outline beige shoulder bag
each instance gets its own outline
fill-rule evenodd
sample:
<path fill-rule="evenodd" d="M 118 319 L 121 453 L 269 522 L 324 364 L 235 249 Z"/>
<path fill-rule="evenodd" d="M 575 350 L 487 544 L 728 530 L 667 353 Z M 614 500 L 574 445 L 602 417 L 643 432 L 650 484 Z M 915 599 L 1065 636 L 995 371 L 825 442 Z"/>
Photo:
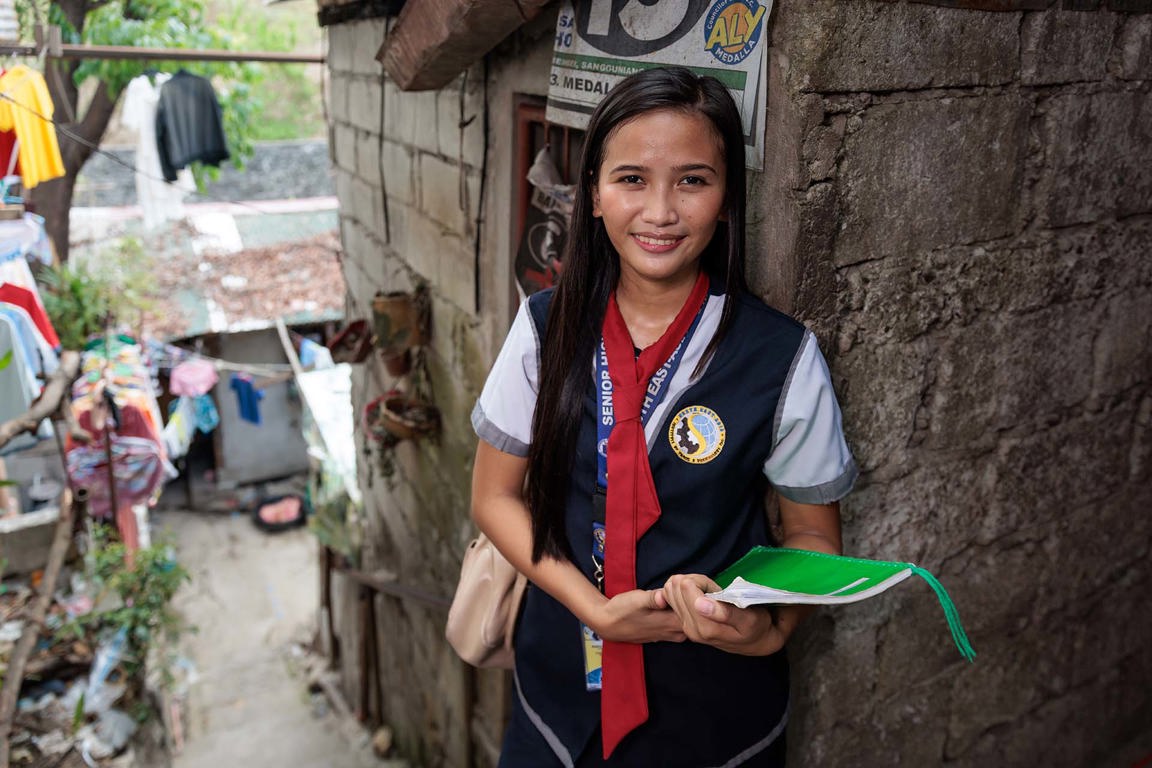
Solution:
<path fill-rule="evenodd" d="M 463 560 L 459 582 L 449 611 L 446 628 L 446 637 L 459 656 L 473 666 L 511 669 L 513 665 L 513 632 L 528 580 L 508 562 L 482 532 L 468 547 Z"/>

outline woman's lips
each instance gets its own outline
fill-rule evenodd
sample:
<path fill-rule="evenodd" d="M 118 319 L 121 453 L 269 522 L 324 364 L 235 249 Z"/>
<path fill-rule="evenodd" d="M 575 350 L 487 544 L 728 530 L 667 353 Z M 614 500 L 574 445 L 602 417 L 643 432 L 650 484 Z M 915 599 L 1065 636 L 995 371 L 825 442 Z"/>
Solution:
<path fill-rule="evenodd" d="M 684 237 L 680 236 L 638 234 L 634 233 L 631 236 L 636 243 L 644 250 L 651 253 L 663 253 L 675 249 Z"/>

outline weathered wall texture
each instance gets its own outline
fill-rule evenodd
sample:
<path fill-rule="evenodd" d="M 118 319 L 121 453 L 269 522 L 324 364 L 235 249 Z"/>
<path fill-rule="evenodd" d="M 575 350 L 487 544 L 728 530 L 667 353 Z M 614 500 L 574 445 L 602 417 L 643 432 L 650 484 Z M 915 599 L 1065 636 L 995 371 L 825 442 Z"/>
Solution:
<path fill-rule="evenodd" d="M 439 441 L 404 442 L 394 450 L 394 475 L 383 477 L 374 453 L 362 463 L 361 476 L 365 493 L 363 570 L 393 573 L 401 584 L 448 598 L 453 592 L 464 548 L 475 532 L 468 515 L 471 464 L 475 445 L 469 414 L 514 313 L 511 270 L 513 202 L 511 198 L 515 93 L 540 92 L 546 81 L 548 49 L 534 44 L 523 50 L 513 40 L 487 64 L 479 63 L 447 88 L 432 92 L 400 92 L 371 57 L 385 37 L 385 20 L 330 26 L 329 114 L 351 316 L 369 316 L 372 296 L 378 290 L 409 290 L 420 283 L 429 286 L 433 332 L 426 353 L 436 404 L 442 413 L 443 431 Z M 384 596 L 376 598 L 384 721 L 395 729 L 400 752 L 422 766 L 494 765 L 507 702 L 507 676 L 501 672 L 473 672 L 458 660 L 443 638 L 445 608 Z M 336 625 L 340 638 L 345 693 L 355 702 L 360 688 L 359 612 L 356 591 L 337 578 L 342 593 Z M 355 373 L 353 399 L 356 409 L 394 384 L 378 360 L 372 359 Z M 482 194 L 485 218 L 477 223 Z M 486 166 L 488 178 L 482 191 L 481 176 Z"/>
<path fill-rule="evenodd" d="M 845 505 L 846 548 L 859 555 L 919 562 L 939 575 L 956 600 L 980 657 L 971 667 L 952 648 L 941 612 L 926 585 L 914 583 L 871 603 L 822 613 L 794 650 L 797 666 L 792 752 L 796 765 L 1126 766 L 1152 751 L 1152 619 L 1148 614 L 1152 434 L 1152 17 L 1104 10 L 989 13 L 913 3 L 808 1 L 778 5 L 771 55 L 769 173 L 760 179 L 763 219 L 756 224 L 766 258 L 753 269 L 760 290 L 816 327 L 832 363 L 851 441 L 863 470 L 862 483 Z"/>
<path fill-rule="evenodd" d="M 1051 0 L 958 0 L 933 4 L 874 0 L 780 0 L 773 20 L 765 171 L 751 178 L 751 281 L 758 292 L 816 328 L 833 368 L 863 480 L 845 507 L 846 546 L 853 554 L 919 562 L 940 576 L 956 600 L 980 657 L 973 667 L 959 659 L 931 590 L 915 582 L 871 602 L 821 613 L 792 646 L 796 669 L 790 749 L 796 766 L 1127 766 L 1152 750 L 1152 623 L 1147 610 L 1152 455 L 1152 16 L 1119 11 L 1144 10 L 1142 0 L 1076 3 L 1085 13 L 1051 7 Z M 439 443 L 401 444 L 390 481 L 367 461 L 364 570 L 386 569 L 407 585 L 450 596 L 466 539 L 468 478 L 474 442 L 467 416 L 511 318 L 512 121 L 515 95 L 545 90 L 550 46 L 544 18 L 441 92 L 402 93 L 384 79 L 372 56 L 384 38 L 383 20 L 330 26 L 330 120 L 352 315 L 365 315 L 374 290 L 430 285 L 434 328 L 428 355 L 445 432 Z M 504 675 L 465 671 L 442 640 L 443 610 L 416 601 L 377 597 L 383 719 L 395 728 L 401 751 L 422 766 L 490 765 L 507 692 Z M 355 700 L 360 674 L 355 590 L 342 590 L 337 615 L 345 690 Z M 358 374 L 354 395 L 358 407 L 392 383 L 373 363 Z"/>

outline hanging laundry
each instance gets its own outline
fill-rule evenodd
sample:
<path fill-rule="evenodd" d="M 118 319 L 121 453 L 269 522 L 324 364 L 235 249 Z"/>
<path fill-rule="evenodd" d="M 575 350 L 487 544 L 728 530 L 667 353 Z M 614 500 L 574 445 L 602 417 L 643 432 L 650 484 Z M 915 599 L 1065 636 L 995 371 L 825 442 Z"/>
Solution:
<path fill-rule="evenodd" d="M 125 508 L 135 504 L 153 504 L 166 478 L 176 476 L 175 470 L 159 456 L 157 444 L 150 440 L 116 435 L 111 442 L 118 507 Z M 87 445 L 77 445 L 67 451 L 67 468 L 73 484 L 88 489 L 88 513 L 97 518 L 108 518 L 112 516 L 111 496 L 108 480 L 108 454 L 101 439 Z"/>
<path fill-rule="evenodd" d="M 206 394 L 193 398 L 193 406 L 195 414 L 195 421 L 197 429 L 206 434 L 211 432 L 216 429 L 220 422 L 219 412 L 211 396 Z"/>
<path fill-rule="evenodd" d="M 196 189 L 191 171 L 186 168 L 179 171 L 175 182 L 167 183 L 162 179 L 163 170 L 157 143 L 157 110 L 160 98 L 161 86 L 170 79 L 171 75 L 163 73 L 155 75 L 155 85 L 145 74 L 134 78 L 126 88 L 121 116 L 121 124 L 137 133 L 135 162 L 136 172 L 135 177 L 137 200 L 143 210 L 143 224 L 146 229 L 152 229 L 167 221 L 180 220 L 184 215 L 183 201 L 186 195 Z"/>
<path fill-rule="evenodd" d="M 170 404 L 168 421 L 164 427 L 162 437 L 170 459 L 177 459 L 185 456 L 190 448 L 196 430 L 195 413 L 192 398 L 186 397 L 179 397 Z"/>
<path fill-rule="evenodd" d="M 54 107 L 43 77 L 40 73 L 23 65 L 17 65 L 0 76 L 0 114 L 0 130 L 14 130 L 19 143 L 18 156 L 24 188 L 30 189 L 42 182 L 66 175 L 53 123 Z"/>
<path fill-rule="evenodd" d="M 53 263 L 53 255 L 50 242 L 44 224 L 44 217 L 26 211 L 21 218 L 16 219 L 0 220 L 0 260 L 18 256 L 30 261 L 37 261 L 48 266 Z"/>
<path fill-rule="evenodd" d="M 0 315 L 0 424 L 19 417 L 27 412 L 40 391 L 35 375 L 29 367 L 29 362 L 21 347 L 20 335 L 16 324 L 6 316 Z M 33 446 L 37 441 L 37 437 L 25 433 L 16 437 L 0 449 L 0 453 L 7 453 Z"/>
<path fill-rule="evenodd" d="M 0 283 L 9 283 L 29 290 L 36 293 L 39 298 L 39 288 L 31 271 L 30 267 L 25 258 L 21 256 L 17 249 L 9 252 L 0 254 Z"/>
<path fill-rule="evenodd" d="M 57 349 L 61 346 L 60 341 L 36 291 L 8 282 L 2 282 L 0 286 L 0 302 L 20 307 L 26 311 L 43 337 L 52 348 Z"/>
<path fill-rule="evenodd" d="M 0 316 L 6 317 L 14 323 L 24 353 L 31 368 L 36 375 L 45 376 L 50 375 L 58 369 L 59 361 L 56 351 L 52 348 L 37 327 L 28 312 L 22 307 L 0 301 Z"/>
<path fill-rule="evenodd" d="M 197 430 L 206 434 L 211 432 L 219 425 L 220 419 L 215 404 L 210 395 L 202 395 L 195 397 L 181 396 L 170 403 L 168 420 L 163 429 L 162 438 L 168 453 L 169 459 L 176 459 L 186 455 Z"/>
<path fill-rule="evenodd" d="M 306 369 L 317 370 L 333 367 L 334 363 L 329 349 L 305 337 L 301 340 L 299 357 L 301 365 Z"/>
<path fill-rule="evenodd" d="M 179 364 L 171 371 L 168 390 L 171 394 L 194 397 L 202 395 L 210 391 L 218 381 L 218 375 L 214 366 L 211 362 L 201 359 L 194 359 Z"/>
<path fill-rule="evenodd" d="M 0 135 L 0 175 L 19 175 L 20 171 L 19 165 L 18 140 L 14 130 L 1 130 Z"/>
<path fill-rule="evenodd" d="M 245 420 L 256 425 L 262 424 L 259 408 L 259 401 L 264 397 L 263 393 L 255 388 L 252 377 L 246 374 L 232 374 L 230 384 L 231 388 L 236 391 L 240 417 Z"/>
<path fill-rule="evenodd" d="M 107 344 L 103 339 L 90 343 L 81 360 L 82 375 L 73 386 L 72 409 L 81 428 L 94 439 L 83 445 L 69 438 L 66 452 L 68 471 L 74 484 L 89 489 L 89 513 L 96 517 L 116 518 L 118 525 L 131 522 L 123 512 L 135 504 L 155 504 L 166 478 L 174 478 L 178 474 L 169 461 L 163 433 L 162 421 L 148 369 L 143 361 L 141 348 L 131 337 L 116 336 Z M 108 453 L 105 447 L 105 429 L 111 446 L 118 509 L 112 508 L 108 474 Z"/>
<path fill-rule="evenodd" d="M 206 79 L 181 70 L 161 86 L 156 118 L 156 133 L 159 157 L 165 180 L 177 181 L 177 171 L 195 161 L 216 166 L 230 157 L 226 144 L 220 105 L 210 82 Z"/>

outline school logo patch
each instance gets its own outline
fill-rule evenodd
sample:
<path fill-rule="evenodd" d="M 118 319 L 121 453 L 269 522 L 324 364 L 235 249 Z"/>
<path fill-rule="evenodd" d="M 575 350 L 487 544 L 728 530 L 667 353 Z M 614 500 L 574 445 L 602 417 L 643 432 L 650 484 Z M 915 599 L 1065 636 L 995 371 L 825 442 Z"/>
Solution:
<path fill-rule="evenodd" d="M 701 406 L 690 406 L 681 410 L 673 419 L 669 429 L 668 438 L 672 448 L 678 457 L 687 462 L 695 464 L 707 463 L 715 458 L 721 451 L 725 443 L 726 429 L 718 415 L 711 409 Z"/>

